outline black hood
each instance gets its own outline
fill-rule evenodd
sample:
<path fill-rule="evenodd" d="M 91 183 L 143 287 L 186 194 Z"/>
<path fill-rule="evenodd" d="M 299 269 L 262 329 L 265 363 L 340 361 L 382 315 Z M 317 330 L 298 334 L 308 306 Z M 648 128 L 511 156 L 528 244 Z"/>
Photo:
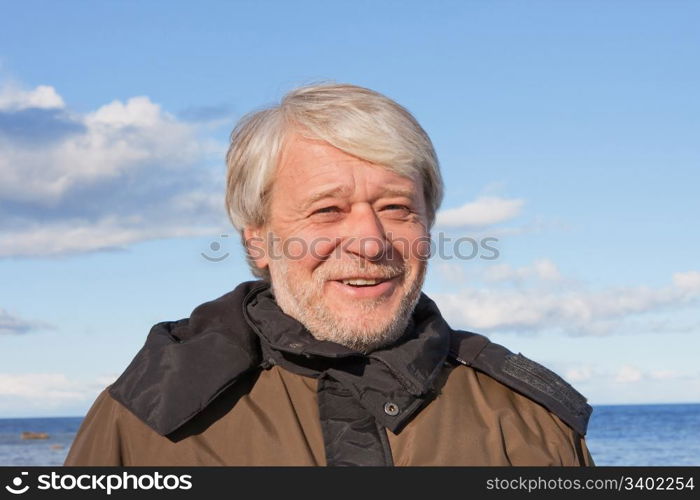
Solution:
<path fill-rule="evenodd" d="M 159 323 L 153 326 L 144 345 L 124 372 L 110 388 L 111 395 L 162 436 L 168 434 L 180 427 L 202 410 L 242 375 L 258 366 L 261 358 L 257 337 L 244 318 L 242 310 L 245 297 L 253 290 L 265 286 L 263 282 L 245 282 L 229 293 L 195 308 L 188 319 Z"/>

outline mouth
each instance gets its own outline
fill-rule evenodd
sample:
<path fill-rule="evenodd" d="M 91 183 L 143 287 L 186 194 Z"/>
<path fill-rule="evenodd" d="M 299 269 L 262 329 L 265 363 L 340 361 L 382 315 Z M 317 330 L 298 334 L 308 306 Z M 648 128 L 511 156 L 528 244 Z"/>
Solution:
<path fill-rule="evenodd" d="M 383 296 L 387 297 L 393 294 L 399 284 L 400 275 L 389 277 L 370 277 L 366 276 L 360 277 L 349 277 L 329 281 L 328 284 L 332 289 L 342 294 L 349 299 L 375 299 Z"/>
<path fill-rule="evenodd" d="M 394 278 L 348 278 L 344 279 L 336 280 L 346 286 L 361 287 L 375 286 L 381 283 L 388 281 Z"/>

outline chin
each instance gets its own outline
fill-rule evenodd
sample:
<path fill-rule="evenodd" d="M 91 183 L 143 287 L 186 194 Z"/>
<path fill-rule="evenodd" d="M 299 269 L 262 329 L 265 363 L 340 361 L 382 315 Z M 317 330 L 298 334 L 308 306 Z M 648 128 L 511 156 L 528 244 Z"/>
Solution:
<path fill-rule="evenodd" d="M 392 307 L 373 307 L 370 311 L 366 309 L 367 304 L 358 304 L 357 308 L 346 310 L 341 314 L 337 312 L 332 313 L 333 319 L 330 323 L 314 324 L 309 330 L 313 336 L 319 340 L 324 340 L 334 342 L 360 352 L 367 353 L 395 343 L 403 336 L 410 319 L 412 308 L 408 311 L 402 311 L 396 304 Z"/>

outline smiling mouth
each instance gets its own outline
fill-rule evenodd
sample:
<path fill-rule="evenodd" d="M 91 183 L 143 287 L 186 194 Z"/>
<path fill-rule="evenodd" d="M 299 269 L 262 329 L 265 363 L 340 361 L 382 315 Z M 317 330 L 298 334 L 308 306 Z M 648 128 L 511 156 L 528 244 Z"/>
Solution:
<path fill-rule="evenodd" d="M 345 285 L 355 287 L 369 287 L 378 285 L 384 282 L 389 281 L 395 278 L 396 276 L 392 277 L 384 278 L 348 278 L 346 279 L 334 280 Z"/>

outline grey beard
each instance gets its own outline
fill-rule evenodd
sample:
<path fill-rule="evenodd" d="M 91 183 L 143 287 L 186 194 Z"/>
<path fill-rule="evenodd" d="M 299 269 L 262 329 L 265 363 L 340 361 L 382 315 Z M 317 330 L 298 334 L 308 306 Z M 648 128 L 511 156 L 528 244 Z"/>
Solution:
<path fill-rule="evenodd" d="M 282 261 L 278 266 L 271 266 L 272 290 L 278 305 L 285 313 L 302 323 L 311 334 L 318 340 L 334 342 L 362 353 L 367 353 L 392 344 L 399 340 L 404 334 L 420 296 L 420 292 L 426 272 L 425 266 L 418 274 L 407 295 L 403 297 L 394 317 L 380 329 L 370 327 L 363 327 L 357 322 L 339 319 L 323 304 L 319 297 L 314 297 L 322 288 L 324 282 L 316 283 L 311 287 L 302 287 L 295 292 L 287 279 L 288 276 L 286 262 Z M 384 301 L 380 300 L 361 304 L 360 314 L 369 314 Z"/>
<path fill-rule="evenodd" d="M 318 340 L 334 342 L 362 353 L 367 353 L 392 344 L 399 340 L 403 336 L 419 297 L 419 293 L 414 297 L 407 297 L 403 299 L 397 312 L 388 325 L 379 331 L 354 328 L 350 325 L 345 325 L 338 322 L 327 309 L 317 304 L 311 306 L 311 311 L 301 312 L 299 304 L 289 307 L 290 311 L 286 311 L 284 307 L 280 306 L 283 311 L 301 322 L 314 337 Z M 362 310 L 360 314 L 368 312 L 375 307 L 368 307 L 367 310 Z"/>

